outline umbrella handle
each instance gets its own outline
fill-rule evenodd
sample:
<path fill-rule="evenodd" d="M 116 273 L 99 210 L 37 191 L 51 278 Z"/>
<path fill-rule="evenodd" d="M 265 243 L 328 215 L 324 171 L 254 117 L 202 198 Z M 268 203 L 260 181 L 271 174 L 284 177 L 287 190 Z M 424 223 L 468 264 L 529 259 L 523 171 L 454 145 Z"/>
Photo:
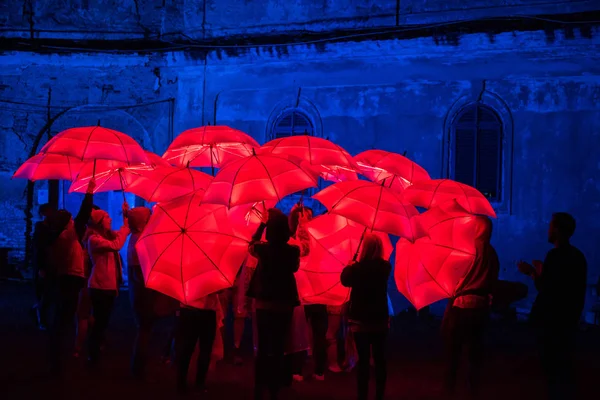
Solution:
<path fill-rule="evenodd" d="M 366 226 L 361 236 L 356 252 L 353 258 L 353 261 L 357 261 L 357 260 L 362 243 L 363 243 L 364 237 L 366 233 L 368 228 Z"/>
<path fill-rule="evenodd" d="M 215 174 L 214 166 L 213 155 L 213 145 L 211 144 L 209 148 L 210 154 L 211 170 L 211 174 L 214 178 Z"/>
<path fill-rule="evenodd" d="M 124 202 L 126 202 L 125 192 L 124 190 L 123 179 L 120 168 L 118 171 L 119 175 L 119 179 L 122 192 Z"/>

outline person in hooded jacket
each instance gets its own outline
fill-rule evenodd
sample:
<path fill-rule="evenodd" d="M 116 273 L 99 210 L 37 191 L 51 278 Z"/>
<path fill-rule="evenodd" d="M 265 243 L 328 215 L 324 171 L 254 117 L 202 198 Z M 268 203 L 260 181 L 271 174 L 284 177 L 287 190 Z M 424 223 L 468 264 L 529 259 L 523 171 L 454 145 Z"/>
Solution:
<path fill-rule="evenodd" d="M 380 237 L 368 232 L 364 237 L 360 254 L 357 262 L 346 267 L 341 273 L 340 280 L 343 286 L 351 288 L 350 303 L 348 318 L 354 338 L 358 355 L 358 372 L 357 376 L 358 400 L 366 400 L 368 395 L 369 374 L 371 353 L 375 364 L 376 382 L 376 400 L 383 400 L 387 376 L 385 354 L 385 345 L 389 324 L 389 313 L 387 297 L 387 291 L 388 279 L 391 272 L 391 264 L 383 258 L 383 243 Z"/>
<path fill-rule="evenodd" d="M 52 365 L 56 373 L 61 373 L 61 356 L 63 344 L 63 339 L 74 320 L 80 290 L 85 284 L 85 255 L 81 245 L 81 241 L 84 235 L 86 223 L 91 214 L 93 201 L 93 190 L 95 186 L 95 181 L 91 180 L 77 216 L 73 219 L 71 213 L 66 210 L 59 210 L 52 215 L 49 223 L 53 236 L 48 253 L 49 261 L 56 273 L 56 308 L 50 333 L 49 350 Z"/>
<path fill-rule="evenodd" d="M 127 249 L 129 294 L 137 328 L 131 364 L 131 370 L 134 377 L 141 378 L 143 377 L 149 344 L 153 327 L 158 318 L 174 315 L 177 303 L 167 296 L 146 287 L 142 270 L 135 246 L 151 216 L 151 210 L 146 207 L 135 207 L 128 212 L 128 220 L 131 233 Z"/>
<path fill-rule="evenodd" d="M 117 231 L 111 231 L 112 220 L 106 211 L 100 210 L 94 210 L 91 215 L 86 234 L 88 254 L 91 260 L 91 273 L 88 283 L 94 320 L 94 324 L 91 329 L 88 341 L 90 363 L 94 364 L 98 361 L 103 337 L 109 323 L 111 313 L 122 282 L 122 264 L 119 252 L 124 245 L 130 232 L 128 224 L 127 215 L 129 207 L 125 201 L 123 207 L 123 226 Z"/>
<path fill-rule="evenodd" d="M 479 394 L 480 377 L 483 360 L 484 340 L 485 328 L 490 315 L 492 296 L 493 290 L 499 275 L 499 261 L 495 250 L 491 244 L 492 222 L 488 217 L 478 216 L 474 222 L 476 231 L 475 242 L 476 255 L 473 265 L 467 274 L 459 283 L 454 295 L 450 300 L 446 309 L 442 325 L 442 332 L 445 338 L 447 356 L 446 391 L 449 396 L 453 396 L 456 387 L 457 375 L 463 349 L 467 350 L 470 395 L 476 398 Z"/>
<path fill-rule="evenodd" d="M 294 307 L 300 305 L 299 297 L 294 273 L 299 269 L 301 252 L 298 246 L 288 244 L 290 233 L 288 219 L 284 213 L 277 209 L 269 209 L 253 237 L 249 246 L 250 254 L 258 259 L 258 265 L 250 283 L 247 295 L 255 300 L 258 341 L 258 347 L 255 370 L 255 380 L 254 399 L 263 399 L 264 392 L 268 387 L 272 400 L 277 399 L 283 380 L 283 368 L 285 341 L 292 319 Z M 266 230 L 266 242 L 261 242 L 262 233 Z"/>

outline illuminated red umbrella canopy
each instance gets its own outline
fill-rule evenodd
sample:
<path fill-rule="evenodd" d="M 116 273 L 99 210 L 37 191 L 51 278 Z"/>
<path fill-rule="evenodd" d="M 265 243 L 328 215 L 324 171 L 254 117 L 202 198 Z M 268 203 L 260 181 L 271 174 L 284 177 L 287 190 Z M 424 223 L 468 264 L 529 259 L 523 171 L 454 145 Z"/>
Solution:
<path fill-rule="evenodd" d="M 426 170 L 406 157 L 399 154 L 382 150 L 373 149 L 365 151 L 355 156 L 354 159 L 358 165 L 362 174 L 374 182 L 380 182 L 386 179 L 386 186 L 397 192 L 401 192 L 414 183 L 423 180 L 430 180 L 430 177 Z"/>
<path fill-rule="evenodd" d="M 394 276 L 398 290 L 418 309 L 422 308 L 446 298 L 452 297 L 458 285 L 473 265 L 475 258 L 474 248 L 469 252 L 447 246 L 441 245 L 428 238 L 420 238 L 414 244 L 403 238 L 398 241 L 396 248 L 396 255 L 394 271 Z"/>
<path fill-rule="evenodd" d="M 312 220 L 307 224 L 307 229 L 310 239 L 310 253 L 302 264 L 296 276 L 300 295 L 303 300 L 309 303 L 332 305 L 341 305 L 348 299 L 349 289 L 342 286 L 340 282 L 340 274 L 353 258 L 360 244 L 365 227 L 342 216 L 327 213 Z M 393 250 L 388 234 L 374 232 L 382 238 L 384 249 L 384 257 L 388 260 Z"/>
<path fill-rule="evenodd" d="M 312 166 L 306 163 L 307 164 L 301 164 L 304 168 L 314 173 L 316 177 L 320 177 L 325 180 L 334 182 L 338 182 L 358 180 L 357 172 L 351 169 L 335 166 L 320 165 L 316 165 Z"/>
<path fill-rule="evenodd" d="M 111 160 L 120 161 L 130 164 L 148 163 L 149 161 L 145 152 L 135 140 L 126 134 L 110 129 L 99 126 L 89 126 L 68 129 L 59 133 L 50 140 L 42 149 L 39 153 L 61 154 L 77 158 L 82 161 L 105 160 Z"/>
<path fill-rule="evenodd" d="M 312 187 L 316 187 L 317 183 L 314 177 L 295 162 L 286 158 L 270 155 L 254 155 L 229 163 L 219 171 L 206 190 L 203 202 L 208 203 L 225 205 L 230 208 L 242 204 L 250 204 L 263 201 L 273 201 L 278 202 L 287 195 Z"/>
<path fill-rule="evenodd" d="M 259 154 L 269 154 L 295 158 L 304 161 L 313 166 L 318 166 L 323 165 L 333 167 L 339 167 L 351 170 L 356 170 L 357 166 L 349 153 L 340 146 L 326 139 L 308 135 L 297 135 L 272 140 L 264 144 L 259 150 Z"/>
<path fill-rule="evenodd" d="M 448 179 L 437 179 L 417 182 L 405 190 L 404 195 L 407 200 L 416 206 L 427 208 L 431 208 L 448 201 L 454 199 L 466 210 L 472 214 L 478 214 L 485 215 L 496 218 L 496 213 L 488 200 L 483 194 L 473 187 Z"/>
<path fill-rule="evenodd" d="M 69 192 L 86 193 L 90 181 L 95 173 L 96 185 L 94 191 L 96 193 L 117 190 L 125 190 L 145 173 L 154 168 L 149 164 L 145 164 L 129 165 L 123 162 L 110 160 L 97 160 L 96 162 L 92 161 L 84 163 L 76 179 L 70 187 Z M 96 165 L 94 170 L 94 162 Z"/>
<path fill-rule="evenodd" d="M 73 157 L 55 154 L 44 154 L 40 153 L 30 158 L 24 162 L 14 174 L 12 178 L 17 178 L 28 179 L 32 181 L 43 180 L 75 180 L 83 164 L 81 161 Z"/>
<path fill-rule="evenodd" d="M 458 237 L 465 233 L 462 227 L 466 227 L 468 231 L 472 229 L 467 226 L 474 221 L 475 216 L 466 211 L 454 198 L 412 218 L 413 227 L 417 233 L 417 238 L 428 236 L 431 230 L 433 236 L 438 240 L 443 240 L 446 244 L 447 238 Z"/>
<path fill-rule="evenodd" d="M 239 232 L 242 232 L 249 241 L 251 237 L 255 232 L 261 222 L 261 218 L 268 209 L 275 207 L 276 203 L 275 201 L 268 201 L 264 202 L 257 202 L 250 204 L 244 204 L 233 207 L 229 210 L 229 219 Z"/>
<path fill-rule="evenodd" d="M 154 153 L 147 151 L 145 151 L 149 161 L 149 163 L 153 168 L 160 167 L 167 167 L 171 165 L 164 159 L 158 155 Z"/>
<path fill-rule="evenodd" d="M 225 126 L 206 126 L 202 127 L 190 129 L 183 132 L 173 141 L 163 156 L 169 162 L 174 165 L 185 166 L 189 165 L 195 167 L 213 167 L 220 168 L 228 162 L 234 160 L 253 155 L 252 150 L 260 146 L 253 138 L 241 131 Z"/>
<path fill-rule="evenodd" d="M 416 237 L 410 219 L 419 213 L 415 207 L 409 203 L 399 194 L 382 185 L 367 181 L 358 180 L 336 183 L 322 190 L 312 197 L 326 206 L 330 213 L 336 214 L 346 217 L 367 227 L 371 230 L 389 233 L 412 240 Z"/>
<path fill-rule="evenodd" d="M 212 180 L 211 176 L 202 172 L 190 168 L 182 167 L 158 167 L 153 170 L 145 171 L 143 175 L 130 184 L 126 189 L 126 191 L 133 193 L 149 202 L 166 202 L 206 188 Z"/>
<path fill-rule="evenodd" d="M 248 241 L 233 230 L 228 221 L 228 214 L 225 207 L 214 205 L 198 205 L 203 195 L 195 193 L 168 203 L 160 203 L 155 206 L 153 215 L 137 243 L 136 247 L 147 286 L 176 299 L 185 304 L 189 304 L 205 296 L 232 286 L 240 267 L 246 256 L 248 249 Z"/>

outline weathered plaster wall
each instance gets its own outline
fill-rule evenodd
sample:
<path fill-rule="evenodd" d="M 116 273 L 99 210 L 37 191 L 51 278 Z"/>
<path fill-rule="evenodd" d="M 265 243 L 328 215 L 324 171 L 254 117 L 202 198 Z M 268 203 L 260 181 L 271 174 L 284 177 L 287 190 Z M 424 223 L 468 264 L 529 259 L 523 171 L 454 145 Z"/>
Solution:
<path fill-rule="evenodd" d="M 48 92 L 51 88 L 51 115 L 65 108 L 81 106 L 66 113 L 52 127 L 53 132 L 75 125 L 100 123 L 130 133 L 159 154 L 169 144 L 169 134 L 209 122 L 227 124 L 245 131 L 264 143 L 271 122 L 280 110 L 298 104 L 314 120 L 318 133 L 339 143 L 353 153 L 374 147 L 404 153 L 425 167 L 433 177 L 445 176 L 447 164 L 444 150 L 447 139 L 447 120 L 458 105 L 473 100 L 484 91 L 483 101 L 497 108 L 510 130 L 505 139 L 511 150 L 505 153 L 504 192 L 508 198 L 498 205 L 499 217 L 495 224 L 494 242 L 501 258 L 503 278 L 521 280 L 513 265 L 518 259 L 542 258 L 548 247 L 544 234 L 552 211 L 571 211 L 580 222 L 574 242 L 583 249 L 590 263 L 590 282 L 598 280 L 600 255 L 596 249 L 600 210 L 600 160 L 596 152 L 600 145 L 600 45 L 598 28 L 575 28 L 568 31 L 513 32 L 497 34 L 463 34 L 450 44 L 431 37 L 408 40 L 389 40 L 218 50 L 208 52 L 193 50 L 145 55 L 85 54 L 45 55 L 21 52 L 0 55 L 0 98 L 14 103 L 0 103 L 0 155 L 2 162 L 0 205 L 0 245 L 23 249 L 23 204 L 24 182 L 10 180 L 10 175 L 31 150 L 32 141 L 47 119 Z M 139 1 L 138 9 L 152 3 L 161 17 L 145 17 L 143 25 L 157 31 L 182 18 L 191 35 L 213 35 L 267 33 L 335 15 L 354 27 L 396 24 L 396 14 L 384 21 L 359 16 L 393 13 L 397 2 L 285 2 L 284 6 L 274 1 L 244 2 L 206 1 L 186 1 L 164 2 L 170 9 L 163 11 L 160 2 Z M 464 2 L 401 2 L 402 11 L 429 18 L 459 9 Z M 135 32 L 141 27 L 133 2 L 120 2 L 113 9 L 121 30 Z M 79 29 L 98 11 L 67 12 L 65 25 Z M 468 9 L 496 12 L 501 5 L 530 7 L 534 2 L 501 2 L 495 7 Z M 331 21 L 311 24 L 331 30 Z M 29 27 L 16 20 L 5 20 L 11 26 Z M 87 104 L 102 104 L 101 108 L 80 107 Z M 69 200 L 68 208 L 75 209 L 77 200 Z M 570 7 L 580 6 L 587 2 L 570 2 Z M 553 5 L 557 11 L 572 10 Z M 522 305 L 528 307 L 532 297 Z"/>
<path fill-rule="evenodd" d="M 22 1 L 5 1 L 0 4 L 0 24 L 4 28 L 0 35 L 10 37 L 114 39 L 133 38 L 145 38 L 169 40 L 185 37 L 196 39 L 234 35 L 263 35 L 293 31 L 308 31 L 319 32 L 344 29 L 356 29 L 374 27 L 391 27 L 409 24 L 426 24 L 489 17 L 524 15 L 547 15 L 598 10 L 598 4 L 593 0 L 429 0 L 327 0 L 323 1 L 305 0 L 282 1 L 278 0 L 121 0 L 26 0 Z"/>

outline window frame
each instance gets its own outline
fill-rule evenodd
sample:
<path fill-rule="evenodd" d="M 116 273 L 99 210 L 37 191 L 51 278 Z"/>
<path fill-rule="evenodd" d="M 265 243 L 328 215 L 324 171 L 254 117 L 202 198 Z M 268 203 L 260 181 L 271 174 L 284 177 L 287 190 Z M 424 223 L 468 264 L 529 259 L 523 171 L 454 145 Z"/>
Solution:
<path fill-rule="evenodd" d="M 480 190 L 478 183 L 480 172 L 480 157 L 479 139 L 482 129 L 488 128 L 497 132 L 497 145 L 496 149 L 497 153 L 496 180 L 495 196 L 491 197 L 487 197 L 490 202 L 495 203 L 501 203 L 504 197 L 502 181 L 503 157 L 503 143 L 504 129 L 501 117 L 493 108 L 485 104 L 479 102 L 475 102 L 462 107 L 454 116 L 451 123 L 451 129 L 452 145 L 451 152 L 453 156 L 450 161 L 449 175 L 455 180 L 457 154 L 456 143 L 457 131 L 464 130 L 472 130 L 474 143 L 473 148 L 474 153 L 473 158 L 473 180 L 471 183 L 463 182 L 472 186 Z M 480 121 L 483 109 L 493 116 L 494 121 Z M 467 122 L 462 122 L 461 120 L 468 112 L 473 112 L 475 120 Z"/>

